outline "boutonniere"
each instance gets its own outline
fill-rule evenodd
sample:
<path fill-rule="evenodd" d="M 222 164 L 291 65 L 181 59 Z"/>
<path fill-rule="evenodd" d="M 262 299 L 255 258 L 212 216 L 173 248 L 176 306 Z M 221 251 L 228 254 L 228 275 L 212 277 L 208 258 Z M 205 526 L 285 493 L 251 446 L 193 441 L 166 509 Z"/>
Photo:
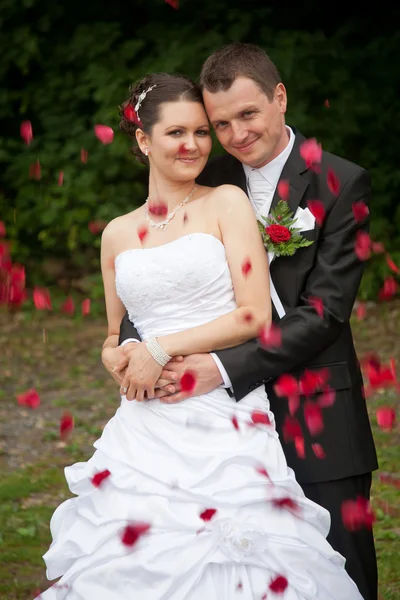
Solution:
<path fill-rule="evenodd" d="M 266 218 L 261 215 L 261 218 L 265 223 L 258 221 L 259 228 L 263 239 L 264 244 L 268 252 L 273 252 L 276 257 L 283 256 L 290 256 L 294 255 L 297 249 L 309 246 L 314 242 L 303 237 L 300 232 L 300 229 L 295 227 L 296 219 L 290 209 L 286 200 L 280 200 L 275 209 L 271 211 L 270 215 Z"/>

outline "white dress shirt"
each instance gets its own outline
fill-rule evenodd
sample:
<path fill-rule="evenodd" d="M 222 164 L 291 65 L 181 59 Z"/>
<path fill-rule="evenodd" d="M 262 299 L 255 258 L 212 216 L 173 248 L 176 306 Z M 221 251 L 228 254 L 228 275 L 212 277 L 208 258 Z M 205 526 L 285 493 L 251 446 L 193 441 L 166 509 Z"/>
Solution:
<path fill-rule="evenodd" d="M 254 169 L 246 164 L 242 164 L 246 177 L 246 181 L 249 198 L 253 206 L 257 219 L 261 214 L 266 217 L 268 216 L 275 191 L 285 164 L 292 150 L 296 136 L 290 127 L 286 126 L 289 136 L 289 140 L 287 145 L 281 153 L 274 159 L 259 169 Z M 217 365 L 223 380 L 223 387 L 228 388 L 233 392 L 231 381 L 219 357 L 214 353 L 210 353 Z M 139 342 L 134 338 L 130 338 L 121 343 L 122 346 L 130 342 Z"/>

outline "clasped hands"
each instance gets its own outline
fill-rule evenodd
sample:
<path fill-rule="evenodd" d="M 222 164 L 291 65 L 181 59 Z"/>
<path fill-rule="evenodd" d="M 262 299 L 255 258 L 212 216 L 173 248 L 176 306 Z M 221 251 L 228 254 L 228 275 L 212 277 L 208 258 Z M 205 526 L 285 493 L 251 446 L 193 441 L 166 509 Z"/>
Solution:
<path fill-rule="evenodd" d="M 214 360 L 209 354 L 196 354 L 184 357 L 180 356 L 174 357 L 164 368 L 156 362 L 147 349 L 145 343 L 131 342 L 122 347 L 104 349 L 102 355 L 103 363 L 113 377 L 120 385 L 121 393 L 126 396 L 127 400 L 135 400 L 141 402 L 157 398 L 164 403 L 176 403 L 195 395 L 203 394 L 212 391 L 222 383 L 222 378 Z M 183 375 L 188 370 L 194 372 L 196 377 L 196 385 L 191 393 L 180 391 L 180 381 Z"/>

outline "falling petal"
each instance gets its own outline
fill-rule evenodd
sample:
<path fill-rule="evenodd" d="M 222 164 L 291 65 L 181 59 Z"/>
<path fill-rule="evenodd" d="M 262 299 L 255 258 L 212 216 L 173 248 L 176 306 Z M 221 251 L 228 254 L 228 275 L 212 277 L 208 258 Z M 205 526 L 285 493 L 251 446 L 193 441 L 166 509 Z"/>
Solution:
<path fill-rule="evenodd" d="M 340 182 L 337 176 L 334 171 L 330 168 L 328 170 L 327 177 L 327 181 L 328 187 L 332 194 L 336 196 L 338 196 L 340 191 Z"/>
<path fill-rule="evenodd" d="M 307 202 L 307 206 L 310 211 L 315 218 L 317 225 L 321 227 L 325 219 L 325 213 L 326 215 L 325 207 L 322 201 L 318 200 L 310 200 L 308 201 Z"/>
<path fill-rule="evenodd" d="M 287 201 L 289 197 L 290 188 L 289 181 L 285 180 L 280 180 L 277 187 L 278 194 L 280 199 Z"/>
<path fill-rule="evenodd" d="M 69 295 L 61 307 L 61 312 L 62 312 L 69 315 L 73 315 L 75 310 L 75 306 L 73 298 Z"/>
<path fill-rule="evenodd" d="M 293 396 L 289 396 L 288 399 L 288 406 L 289 414 L 292 415 L 296 414 L 297 411 L 300 405 L 300 397 L 299 395 L 295 395 Z"/>
<path fill-rule="evenodd" d="M 181 376 L 180 385 L 181 391 L 185 392 L 190 393 L 194 390 L 196 383 L 196 377 L 194 372 L 189 370 L 186 370 L 182 377 Z"/>
<path fill-rule="evenodd" d="M 372 526 L 375 520 L 375 516 L 370 507 L 369 500 L 360 496 L 355 500 L 352 499 L 343 501 L 341 508 L 341 514 L 343 523 L 346 529 L 350 531 L 357 531 L 364 528 L 371 529 Z"/>
<path fill-rule="evenodd" d="M 316 443 L 312 443 L 314 444 L 311 444 L 312 449 L 315 455 L 318 459 L 323 459 L 327 456 L 326 455 L 323 448 L 320 444 Z"/>
<path fill-rule="evenodd" d="M 383 286 L 379 292 L 378 296 L 380 301 L 387 301 L 392 299 L 397 293 L 398 285 L 394 277 L 390 276 L 385 278 Z"/>
<path fill-rule="evenodd" d="M 256 470 L 259 474 L 267 478 L 268 479 L 270 479 L 269 475 L 265 468 L 266 467 L 261 466 L 259 467 L 257 467 Z"/>
<path fill-rule="evenodd" d="M 178 151 L 178 155 L 185 156 L 189 153 L 189 151 L 186 146 L 185 144 L 180 144 Z"/>
<path fill-rule="evenodd" d="M 183 224 L 186 225 L 188 221 L 188 217 L 186 211 L 183 216 Z"/>
<path fill-rule="evenodd" d="M 58 181 L 58 186 L 62 186 L 63 184 L 64 176 L 64 172 L 62 171 L 59 172 Z"/>
<path fill-rule="evenodd" d="M 30 121 L 23 121 L 21 124 L 20 129 L 20 133 L 23 140 L 27 145 L 29 145 L 33 139 L 33 136 L 32 125 Z"/>
<path fill-rule="evenodd" d="M 321 163 L 322 157 L 322 148 L 315 138 L 304 140 L 300 146 L 300 155 L 305 161 L 307 168 L 311 168 L 315 165 Z"/>
<path fill-rule="evenodd" d="M 292 416 L 286 415 L 285 420 L 283 426 L 283 435 L 286 442 L 294 441 L 298 437 L 303 437 L 302 429 L 300 423 L 297 418 Z"/>
<path fill-rule="evenodd" d="M 101 486 L 104 480 L 105 480 L 111 475 L 110 470 L 106 469 L 104 470 L 96 473 L 91 479 L 92 484 L 97 488 Z"/>
<path fill-rule="evenodd" d="M 394 408 L 389 406 L 385 406 L 377 409 L 376 413 L 377 423 L 381 430 L 387 432 L 391 432 L 396 420 L 396 416 Z"/>
<path fill-rule="evenodd" d="M 354 216 L 356 222 L 361 222 L 365 220 L 369 214 L 369 209 L 367 205 L 362 201 L 358 201 L 358 202 L 353 203 L 352 208 Z"/>
<path fill-rule="evenodd" d="M 41 168 L 39 160 L 35 161 L 37 162 L 31 164 L 29 168 L 29 176 L 31 179 L 40 180 L 41 178 Z"/>
<path fill-rule="evenodd" d="M 85 316 L 89 314 L 90 312 L 91 304 L 91 300 L 87 298 L 88 299 L 83 300 L 81 307 L 82 315 Z"/>
<path fill-rule="evenodd" d="M 300 394 L 307 396 L 312 395 L 316 393 L 326 386 L 330 376 L 329 368 L 323 368 L 319 370 L 310 370 L 306 369 L 303 373 L 300 378 L 299 385 Z"/>
<path fill-rule="evenodd" d="M 399 274 L 400 274 L 400 269 L 394 262 L 391 258 L 389 254 L 387 254 L 386 257 L 386 262 L 389 267 L 394 273 Z M 1 236 L 1 232 L 0 234 Z"/>
<path fill-rule="evenodd" d="M 111 127 L 104 125 L 98 124 L 94 126 L 94 131 L 96 136 L 99 140 L 99 141 L 105 145 L 110 144 L 113 142 L 114 136 L 114 132 Z"/>
<path fill-rule="evenodd" d="M 106 226 L 107 222 L 103 220 L 97 220 L 95 221 L 90 221 L 88 224 L 88 228 L 90 232 L 94 235 L 96 235 L 102 232 Z"/>
<path fill-rule="evenodd" d="M 37 391 L 33 388 L 26 391 L 21 394 L 17 395 L 17 401 L 19 405 L 28 407 L 34 409 L 38 408 L 40 405 L 40 397 Z"/>
<path fill-rule="evenodd" d="M 69 411 L 65 411 L 62 415 L 60 421 L 59 430 L 61 439 L 64 440 L 68 439 L 72 432 L 74 427 L 74 417 Z"/>
<path fill-rule="evenodd" d="M 37 310 L 52 310 L 52 308 L 49 291 L 45 288 L 40 288 L 36 287 L 33 292 L 33 298 L 34 304 Z"/>
<path fill-rule="evenodd" d="M 243 276 L 246 277 L 251 272 L 252 268 L 252 264 L 250 259 L 248 258 L 246 258 L 243 262 L 241 267 Z"/>
<path fill-rule="evenodd" d="M 85 164 L 87 163 L 88 155 L 88 151 L 83 148 L 81 148 L 80 155 L 81 161 L 84 165 Z"/>
<path fill-rule="evenodd" d="M 165 0 L 166 4 L 170 5 L 172 7 L 176 10 L 178 10 L 179 6 L 179 0 Z"/>
<path fill-rule="evenodd" d="M 148 210 L 150 214 L 157 216 L 166 216 L 168 213 L 168 207 L 166 203 L 161 201 L 154 201 L 154 200 L 148 203 Z"/>
<path fill-rule="evenodd" d="M 331 407 L 335 402 L 336 398 L 336 391 L 328 385 L 326 385 L 323 389 L 321 394 L 318 398 L 318 403 L 321 408 Z"/>
<path fill-rule="evenodd" d="M 135 125 L 139 127 L 143 127 L 142 123 L 139 118 L 134 108 L 131 104 L 128 103 L 124 108 L 123 112 L 125 119 L 129 121 L 134 123 Z"/>
<path fill-rule="evenodd" d="M 279 575 L 276 578 L 271 581 L 268 588 L 276 594 L 283 594 L 288 586 L 288 581 L 285 576 Z"/>
<path fill-rule="evenodd" d="M 282 333 L 281 329 L 277 326 L 271 323 L 270 327 L 264 326 L 260 329 L 258 338 L 261 345 L 266 348 L 277 347 L 281 346 L 282 342 Z"/>
<path fill-rule="evenodd" d="M 329 99 L 325 99 L 324 104 L 324 105 L 326 108 L 330 108 L 330 104 Z"/>
<path fill-rule="evenodd" d="M 301 436 L 297 436 L 294 440 L 295 447 L 298 458 L 303 459 L 305 458 L 305 442 L 303 437 Z"/>
<path fill-rule="evenodd" d="M 294 512 L 298 512 L 300 510 L 300 506 L 299 505 L 296 501 L 289 497 L 284 497 L 280 498 L 274 498 L 272 501 L 273 506 L 274 506 L 279 509 L 288 509 Z"/>
<path fill-rule="evenodd" d="M 5 237 L 6 235 L 6 230 L 5 225 L 3 221 L 0 221 L 0 237 Z"/>
<path fill-rule="evenodd" d="M 288 374 L 284 374 L 278 378 L 274 386 L 274 390 L 277 396 L 280 397 L 285 396 L 289 397 L 290 396 L 297 395 L 299 391 L 299 386 L 298 382 L 294 376 Z"/>
<path fill-rule="evenodd" d="M 149 523 L 144 523 L 138 522 L 127 525 L 124 529 L 121 536 L 121 540 L 124 545 L 129 547 L 133 547 L 143 535 L 145 535 L 150 530 L 151 526 Z"/>
<path fill-rule="evenodd" d="M 359 302 L 356 310 L 356 314 L 357 320 L 359 320 L 360 321 L 365 319 L 367 311 L 366 304 L 365 302 Z"/>
<path fill-rule="evenodd" d="M 251 413 L 251 418 L 254 425 L 262 424 L 263 425 L 271 425 L 271 422 L 269 417 L 266 413 L 259 411 L 256 410 Z"/>
<path fill-rule="evenodd" d="M 361 260 L 364 261 L 369 259 L 371 255 L 371 243 L 372 245 L 371 239 L 368 233 L 359 229 L 356 234 L 355 252 L 360 261 Z"/>
<path fill-rule="evenodd" d="M 373 253 L 378 254 L 385 252 L 385 248 L 382 242 L 375 242 L 371 241 L 371 249 Z"/>
<path fill-rule="evenodd" d="M 217 512 L 217 509 L 209 508 L 201 512 L 199 516 L 205 522 L 209 522 L 214 516 Z"/>
<path fill-rule="evenodd" d="M 239 425 L 237 417 L 234 414 L 231 419 L 233 425 L 236 430 L 239 430 Z"/>
<path fill-rule="evenodd" d="M 309 296 L 308 299 L 309 304 L 314 308 L 321 319 L 324 317 L 324 307 L 322 299 L 317 297 L 311 296 Z"/>
<path fill-rule="evenodd" d="M 140 242 L 143 243 L 144 239 L 145 239 L 149 232 L 147 227 L 144 225 L 138 227 L 137 231 Z"/>

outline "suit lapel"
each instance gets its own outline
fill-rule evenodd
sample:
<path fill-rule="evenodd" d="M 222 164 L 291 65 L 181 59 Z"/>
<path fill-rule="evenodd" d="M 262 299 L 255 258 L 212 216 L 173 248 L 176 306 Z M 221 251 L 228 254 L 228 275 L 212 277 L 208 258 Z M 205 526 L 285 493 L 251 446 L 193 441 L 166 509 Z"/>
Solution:
<path fill-rule="evenodd" d="M 308 186 L 308 184 L 301 175 L 307 170 L 304 159 L 300 155 L 300 146 L 305 139 L 300 133 L 296 132 L 295 142 L 292 151 L 289 156 L 282 171 L 280 178 L 280 180 L 288 180 L 290 189 L 288 203 L 292 212 L 295 213 Z M 279 201 L 278 187 L 277 185 L 271 205 L 271 210 L 273 210 L 277 205 Z"/>

